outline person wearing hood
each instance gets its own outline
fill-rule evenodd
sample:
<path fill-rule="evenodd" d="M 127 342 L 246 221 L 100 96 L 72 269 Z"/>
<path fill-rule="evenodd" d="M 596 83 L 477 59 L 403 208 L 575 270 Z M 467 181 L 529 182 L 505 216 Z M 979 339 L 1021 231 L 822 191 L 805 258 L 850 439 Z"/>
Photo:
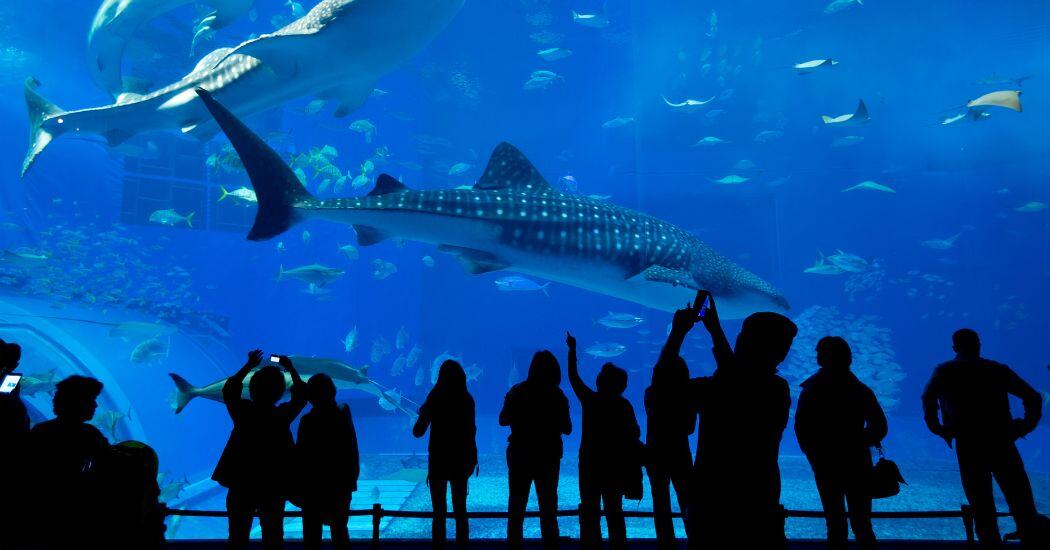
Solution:
<path fill-rule="evenodd" d="M 848 538 L 846 510 L 859 549 L 872 549 L 877 546 L 871 520 L 872 501 L 867 483 L 873 468 L 870 447 L 879 447 L 887 432 L 887 420 L 874 392 L 851 372 L 852 355 L 850 346 L 842 337 L 826 336 L 819 341 L 816 349 L 819 371 L 803 382 L 796 410 L 794 426 L 798 443 L 811 465 L 826 518 L 828 547 L 832 549 L 846 549 Z"/>

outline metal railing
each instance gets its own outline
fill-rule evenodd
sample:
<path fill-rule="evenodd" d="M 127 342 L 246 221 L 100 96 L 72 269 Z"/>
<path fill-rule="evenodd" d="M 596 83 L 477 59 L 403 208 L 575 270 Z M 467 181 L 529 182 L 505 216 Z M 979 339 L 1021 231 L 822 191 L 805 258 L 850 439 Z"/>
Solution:
<path fill-rule="evenodd" d="M 962 519 L 967 542 L 972 545 L 975 541 L 974 516 L 970 505 L 962 505 L 959 510 L 927 511 L 873 511 L 871 515 L 873 519 Z M 351 509 L 348 513 L 349 517 L 371 516 L 372 522 L 371 540 L 373 548 L 379 547 L 381 522 L 384 517 L 401 518 L 432 519 L 435 514 L 431 511 L 417 511 L 389 510 L 376 503 L 369 509 Z M 166 509 L 165 515 L 170 516 L 195 517 L 227 517 L 227 512 L 223 510 L 192 510 Z M 468 519 L 509 519 L 510 513 L 503 511 L 473 511 L 466 514 Z M 821 511 L 793 510 L 784 509 L 784 518 L 825 518 L 825 513 Z M 624 518 L 653 518 L 655 514 L 651 511 L 630 511 L 624 510 Z M 558 517 L 579 517 L 579 508 L 575 509 L 560 509 L 555 512 Z M 284 511 L 283 517 L 302 517 L 302 511 Z M 538 518 L 542 515 L 537 511 L 525 511 L 524 518 Z M 671 513 L 673 518 L 683 518 L 683 513 Z M 999 512 L 996 517 L 1010 517 L 1008 513 Z M 455 515 L 448 512 L 447 519 L 453 519 Z"/>

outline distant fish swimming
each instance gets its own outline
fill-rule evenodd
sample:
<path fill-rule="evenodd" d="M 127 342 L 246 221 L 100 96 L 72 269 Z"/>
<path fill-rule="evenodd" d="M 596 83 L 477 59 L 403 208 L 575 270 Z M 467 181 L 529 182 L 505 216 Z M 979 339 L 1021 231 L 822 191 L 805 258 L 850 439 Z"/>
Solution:
<path fill-rule="evenodd" d="M 178 129 L 206 140 L 217 130 L 201 103 L 196 100 L 195 88 L 204 88 L 216 94 L 241 115 L 250 115 L 312 93 L 339 104 L 334 114 L 345 115 L 360 107 L 371 95 L 379 78 L 420 51 L 455 15 L 465 0 L 322 0 L 302 18 L 274 32 L 250 39 L 232 48 L 220 48 L 205 56 L 186 77 L 145 95 L 123 94 L 121 101 L 106 106 L 66 111 L 44 99 L 36 90 L 40 83 L 33 78 L 27 79 L 24 92 L 30 119 L 30 145 L 20 174 L 24 177 L 38 156 L 54 138 L 67 133 L 101 135 L 113 148 L 141 132 Z"/>
<path fill-rule="evenodd" d="M 280 155 L 204 90 L 197 91 L 239 154 L 259 198 L 259 210 L 247 238 L 258 241 L 276 237 L 300 221 L 311 217 L 354 226 L 360 246 L 369 246 L 393 237 L 437 244 L 439 250 L 456 256 L 467 271 L 476 274 L 506 269 L 624 299 L 665 311 L 675 311 L 694 296 L 696 289 L 710 289 L 719 300 L 720 313 L 729 318 L 742 317 L 756 311 L 785 311 L 789 303 L 772 285 L 714 251 L 711 247 L 676 226 L 638 212 L 582 196 L 564 194 L 554 189 L 516 147 L 503 143 L 497 146 L 477 183 L 469 190 L 446 189 L 412 190 L 386 173 L 379 176 L 374 189 L 366 196 L 322 200 L 308 194 Z"/>
<path fill-rule="evenodd" d="M 839 62 L 829 58 L 830 59 L 822 59 L 812 60 L 796 64 L 792 67 L 796 70 L 798 74 L 808 74 L 818 70 L 832 67 L 840 63 Z"/>
<path fill-rule="evenodd" d="M 854 126 L 866 123 L 870 121 L 870 117 L 866 106 L 863 100 L 861 99 L 855 112 L 851 114 L 845 114 L 834 117 L 824 115 L 822 118 L 824 124 L 838 126 Z"/>

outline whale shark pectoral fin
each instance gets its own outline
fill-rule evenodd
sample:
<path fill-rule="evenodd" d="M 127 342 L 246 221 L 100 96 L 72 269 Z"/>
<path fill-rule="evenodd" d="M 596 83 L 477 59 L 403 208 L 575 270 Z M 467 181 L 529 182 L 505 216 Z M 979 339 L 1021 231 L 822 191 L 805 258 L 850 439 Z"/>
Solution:
<path fill-rule="evenodd" d="M 442 244 L 438 246 L 438 251 L 455 255 L 467 272 L 473 274 L 482 274 L 510 267 L 510 264 L 504 261 L 493 254 L 485 251 L 451 245 Z"/>
<path fill-rule="evenodd" d="M 480 190 L 491 190 L 512 188 L 524 191 L 538 192 L 550 190 L 550 185 L 527 158 L 514 146 L 506 142 L 501 142 L 494 150 L 482 175 L 473 188 Z"/>
<path fill-rule="evenodd" d="M 674 269 L 661 266 L 651 266 L 634 275 L 626 278 L 629 282 L 646 281 L 664 283 L 670 284 L 674 286 L 682 286 L 696 290 L 699 290 L 699 286 L 695 282 L 692 274 L 683 269 Z"/>
<path fill-rule="evenodd" d="M 353 224 L 352 226 L 356 233 L 357 241 L 360 246 L 371 246 L 387 239 L 391 236 L 371 226 Z"/>
<path fill-rule="evenodd" d="M 317 95 L 323 99 L 333 101 L 338 105 L 334 111 L 332 116 L 336 118 L 344 118 L 365 103 L 369 98 L 375 85 L 371 83 L 356 83 L 351 85 L 345 85 L 331 88 Z"/>

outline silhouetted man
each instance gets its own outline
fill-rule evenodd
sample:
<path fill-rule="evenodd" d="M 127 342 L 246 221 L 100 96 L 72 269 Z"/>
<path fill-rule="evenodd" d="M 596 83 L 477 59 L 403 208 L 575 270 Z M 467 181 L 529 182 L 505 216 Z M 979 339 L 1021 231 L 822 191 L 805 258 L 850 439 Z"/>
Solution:
<path fill-rule="evenodd" d="M 349 548 L 348 513 L 353 493 L 356 489 L 360 472 L 360 461 L 357 436 L 350 408 L 345 404 L 340 406 L 336 401 L 337 389 L 331 378 L 326 373 L 312 375 L 306 385 L 311 410 L 300 419 L 296 449 L 301 485 L 298 492 L 302 499 L 304 548 L 313 550 L 322 548 L 323 524 L 329 525 L 334 548 L 344 550 Z"/>
<path fill-rule="evenodd" d="M 97 409 L 97 399 L 103 388 L 102 383 L 93 378 L 75 375 L 58 382 L 53 400 L 53 408 L 56 418 L 37 424 L 30 433 L 29 476 L 35 483 L 32 493 L 35 503 L 32 514 L 36 530 L 26 539 L 37 541 L 42 548 L 95 548 L 95 522 L 103 520 L 96 512 L 99 488 L 96 482 L 96 463 L 109 446 L 107 440 L 97 428 L 88 424 Z"/>
<path fill-rule="evenodd" d="M 691 406 L 689 392 L 689 369 L 680 355 L 681 345 L 686 334 L 695 322 L 696 313 L 691 308 L 676 311 L 667 341 L 653 370 L 651 385 L 646 390 L 644 396 L 647 423 L 646 448 L 648 459 L 646 466 L 652 494 L 656 537 L 659 548 L 677 548 L 672 518 L 670 487 L 673 483 L 680 511 L 685 514 L 689 499 L 689 488 L 693 459 L 688 440 L 696 426 L 696 412 Z"/>
<path fill-rule="evenodd" d="M 23 524 L 25 511 L 24 476 L 17 474 L 23 471 L 25 462 L 26 442 L 30 427 L 30 422 L 26 408 L 20 396 L 20 390 L 17 386 L 11 393 L 0 393 L 0 472 L 6 472 L 7 482 L 0 484 L 0 539 L 1 545 L 20 549 L 25 529 Z M 0 380 L 15 371 L 21 359 L 21 347 L 15 343 L 8 343 L 0 339 Z"/>
<path fill-rule="evenodd" d="M 886 419 L 874 393 L 851 372 L 852 354 L 848 343 L 839 336 L 827 336 L 818 341 L 816 352 L 819 371 L 802 383 L 795 416 L 795 430 L 798 443 L 810 462 L 826 518 L 828 547 L 835 550 L 846 549 L 848 537 L 846 506 L 848 502 L 849 518 L 859 549 L 875 549 L 876 541 L 871 522 L 871 501 L 869 481 L 873 469 L 870 447 L 878 446 L 887 433 Z"/>
<path fill-rule="evenodd" d="M 687 525 L 690 546 L 700 548 L 782 548 L 786 546 L 783 510 L 780 504 L 781 483 L 778 461 L 779 445 L 789 417 L 790 390 L 787 382 L 776 374 L 776 369 L 786 356 L 798 329 L 787 317 L 771 312 L 754 313 L 745 320 L 732 350 L 720 326 L 713 298 L 706 291 L 697 294 L 693 318 L 701 320 L 713 338 L 713 352 L 718 367 L 712 376 L 693 379 L 690 392 L 699 415 L 698 440 Z M 711 306 L 701 319 L 699 314 L 706 299 Z"/>
<path fill-rule="evenodd" d="M 292 384 L 290 401 L 277 405 L 285 391 L 287 383 L 281 369 L 268 365 L 252 373 L 262 362 L 262 351 L 256 350 L 249 353 L 246 364 L 225 382 L 222 392 L 225 404 L 233 423 L 233 429 L 211 478 L 228 489 L 226 501 L 229 527 L 229 547 L 234 548 L 247 548 L 254 514 L 259 514 L 264 548 L 280 548 L 283 544 L 283 512 L 289 491 L 288 476 L 293 457 L 293 441 L 290 425 L 307 404 L 305 385 L 287 357 L 280 356 L 280 364 L 288 374 Z M 249 400 L 242 399 L 243 383 L 250 373 Z"/>
<path fill-rule="evenodd" d="M 1034 430 L 1041 416 L 1042 397 L 1007 366 L 981 357 L 979 335 L 971 329 L 960 329 L 953 334 L 953 347 L 957 358 L 940 365 L 935 369 L 922 397 L 925 420 L 930 431 L 942 438 L 951 446 L 954 439 L 963 488 L 975 516 L 976 531 L 982 546 L 997 547 L 1001 542 L 992 490 L 992 476 L 998 482 L 1023 539 L 1035 520 L 1037 514 L 1030 482 L 1014 442 Z M 1014 419 L 1010 413 L 1009 394 L 1022 399 L 1024 411 L 1023 419 Z"/>
<path fill-rule="evenodd" d="M 567 332 L 568 360 L 568 373 L 571 386 L 582 407 L 582 429 L 579 455 L 580 525 L 580 540 L 582 548 L 602 548 L 601 513 L 603 503 L 609 532 L 610 548 L 626 548 L 626 528 L 622 502 L 625 494 L 641 496 L 641 473 L 639 463 L 640 430 L 631 403 L 621 395 L 626 388 L 628 379 L 627 372 L 611 363 L 603 365 L 596 379 L 597 392 L 588 387 L 579 374 L 575 338 Z"/>
<path fill-rule="evenodd" d="M 540 515 L 541 534 L 545 548 L 557 547 L 559 540 L 559 530 L 557 520 L 558 495 L 557 488 L 563 451 L 562 436 L 571 433 L 572 427 L 567 398 L 560 388 L 561 372 L 556 358 L 549 350 L 536 352 L 531 362 L 527 379 L 511 388 L 506 395 L 499 417 L 500 426 L 510 426 L 511 433 L 508 439 L 507 457 L 509 482 L 507 539 L 510 547 L 519 548 L 522 544 L 524 515 L 531 486 L 535 484 Z"/>
<path fill-rule="evenodd" d="M 466 506 L 469 476 L 474 472 L 477 465 L 475 403 L 467 387 L 467 377 L 460 363 L 453 360 L 446 360 L 440 365 L 437 381 L 419 410 L 419 416 L 413 430 L 414 437 L 421 437 L 430 429 L 428 472 L 428 479 L 434 516 L 432 520 L 432 542 L 435 548 L 443 548 L 446 541 L 446 522 L 447 512 L 446 491 L 450 486 L 456 526 L 456 548 L 465 549 L 469 540 L 469 525 Z"/>

